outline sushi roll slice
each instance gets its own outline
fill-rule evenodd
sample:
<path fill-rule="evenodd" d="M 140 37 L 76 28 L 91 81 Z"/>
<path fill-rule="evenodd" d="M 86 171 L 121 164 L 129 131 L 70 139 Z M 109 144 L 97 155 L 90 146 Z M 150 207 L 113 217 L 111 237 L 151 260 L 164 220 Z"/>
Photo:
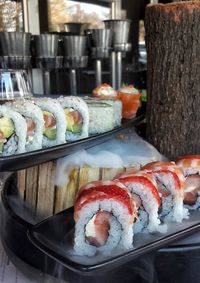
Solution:
<path fill-rule="evenodd" d="M 9 107 L 19 113 L 25 118 L 27 125 L 27 130 L 26 147 L 26 151 L 30 151 L 40 149 L 42 148 L 43 132 L 44 123 L 42 110 L 30 100 L 20 99 L 16 99 L 15 101 L 6 103 L 5 105 Z"/>
<path fill-rule="evenodd" d="M 101 106 L 101 105 L 103 102 L 107 104 L 107 105 L 111 105 L 113 107 L 113 111 L 114 127 L 116 127 L 121 126 L 122 114 L 122 102 L 120 100 L 106 99 L 102 102 L 102 100 L 94 98 L 88 97 L 84 97 L 83 99 L 87 104 L 89 108 L 94 104 Z M 98 112 L 98 109 L 97 110 Z"/>
<path fill-rule="evenodd" d="M 25 152 L 26 137 L 27 127 L 26 121 L 20 114 L 15 111 L 4 105 L 0 107 L 0 155 L 2 156 L 6 156 L 14 154 L 17 154 Z"/>
<path fill-rule="evenodd" d="M 161 216 L 165 217 L 166 219 L 175 221 L 176 222 L 182 222 L 182 220 L 188 218 L 188 210 L 183 206 L 184 190 L 184 176 L 182 170 L 173 162 L 165 162 L 159 161 L 161 162 L 152 162 L 145 165 L 142 169 L 145 172 L 151 175 L 157 183 L 158 189 L 162 199 L 162 205 Z"/>
<path fill-rule="evenodd" d="M 66 141 L 73 141 L 85 138 L 87 138 L 89 134 L 89 114 L 88 107 L 86 103 L 84 100 L 78 97 L 72 96 L 69 96 L 65 97 L 59 97 L 58 100 L 64 110 L 66 119 L 66 126 L 65 137 Z"/>
<path fill-rule="evenodd" d="M 43 146 L 44 148 L 56 145 L 65 143 L 65 138 L 66 126 L 67 128 L 65 113 L 63 109 L 57 100 L 49 98 L 37 98 L 39 99 L 34 99 L 34 103 L 42 110 L 43 114 L 44 123 L 43 136 Z"/>
<path fill-rule="evenodd" d="M 156 183 L 154 179 L 149 175 L 143 172 L 132 173 L 128 172 L 125 172 L 115 177 L 128 188 L 132 195 L 137 205 L 138 211 L 138 218 L 134 226 L 134 233 L 141 232 L 145 227 L 150 232 L 160 232 L 165 233 L 167 229 L 166 225 L 160 225 L 161 223 L 159 216 L 159 209 L 161 204 L 161 200 L 158 192 Z"/>
<path fill-rule="evenodd" d="M 75 223 L 75 227 L 74 250 L 77 255 L 83 255 L 92 256 L 99 252 L 108 255 L 114 250 L 127 250 L 133 247 L 133 224 L 137 214 L 136 208 L 133 203 L 130 193 L 124 185 L 116 181 L 95 181 L 90 183 L 89 183 L 81 188 L 76 198 L 74 214 Z"/>
<path fill-rule="evenodd" d="M 176 160 L 176 164 L 182 169 L 185 177 L 184 201 L 184 203 L 188 208 L 192 210 L 196 209 L 200 207 L 200 155 L 192 155 L 188 156 L 182 157 Z"/>
<path fill-rule="evenodd" d="M 96 98 L 103 99 L 118 99 L 118 94 L 109 84 L 105 83 L 104 83 L 100 85 L 95 88 L 92 93 L 92 96 Z"/>
<path fill-rule="evenodd" d="M 89 102 L 87 103 L 89 111 L 89 134 L 91 135 L 96 134 L 100 134 L 109 131 L 113 130 L 115 126 L 114 109 L 111 105 L 102 101 L 97 101 L 99 102 L 94 101 L 96 102 Z"/>

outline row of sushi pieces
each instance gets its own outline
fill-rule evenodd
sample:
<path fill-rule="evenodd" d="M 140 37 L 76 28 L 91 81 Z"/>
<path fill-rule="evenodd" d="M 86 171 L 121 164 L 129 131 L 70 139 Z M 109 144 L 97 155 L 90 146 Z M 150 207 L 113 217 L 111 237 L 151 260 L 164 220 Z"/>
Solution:
<path fill-rule="evenodd" d="M 49 147 L 80 139 L 87 138 L 89 135 L 98 134 L 109 131 L 116 127 L 121 125 L 122 113 L 122 103 L 118 100 L 106 100 L 103 102 L 97 99 L 86 97 L 82 98 L 73 96 L 62 96 L 55 99 L 49 98 L 17 99 L 11 102 L 6 102 L 0 106 L 0 156 L 5 156 L 22 153 Z"/>
<path fill-rule="evenodd" d="M 121 251 L 128 250 L 134 247 L 134 234 L 141 233 L 166 233 L 169 222 L 181 222 L 185 219 L 189 219 L 190 209 L 197 209 L 200 205 L 200 154 L 193 156 L 188 156 L 177 159 L 176 162 L 166 162 L 162 161 L 149 163 L 144 166 L 138 171 L 127 171 L 117 175 L 113 180 L 107 181 L 94 181 L 87 184 L 81 188 L 76 197 L 74 208 L 75 231 L 74 240 L 74 251 L 76 255 L 85 256 L 92 256 L 98 253 L 109 255 L 113 251 Z"/>

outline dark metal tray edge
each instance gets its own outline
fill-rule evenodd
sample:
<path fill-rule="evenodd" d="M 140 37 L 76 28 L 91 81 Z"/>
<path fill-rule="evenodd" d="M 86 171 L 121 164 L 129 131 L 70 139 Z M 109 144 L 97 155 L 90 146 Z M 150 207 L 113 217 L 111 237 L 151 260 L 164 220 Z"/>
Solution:
<path fill-rule="evenodd" d="M 50 217 L 45 220 L 32 227 L 28 228 L 27 235 L 32 244 L 34 245 L 39 249 L 55 260 L 59 262 L 71 270 L 83 275 L 90 275 L 97 272 L 107 271 L 122 265 L 141 256 L 157 250 L 175 241 L 180 240 L 200 230 L 200 223 L 191 226 L 187 228 L 177 232 L 169 236 L 165 236 L 161 239 L 155 241 L 151 243 L 151 245 L 147 244 L 137 249 L 128 251 L 124 254 L 116 256 L 111 259 L 106 260 L 98 264 L 90 265 L 90 266 L 74 262 L 60 255 L 52 250 L 46 245 L 39 241 L 36 236 L 38 228 L 51 217 Z M 67 210 L 65 210 L 57 214 L 57 215 L 65 213 Z M 67 209 L 72 213 L 73 208 Z"/>
<path fill-rule="evenodd" d="M 50 161 L 60 158 L 75 152 L 76 151 L 82 149 L 86 149 L 103 142 L 107 140 L 111 137 L 120 132 L 132 126 L 136 126 L 144 120 L 145 115 L 141 115 L 129 120 L 123 120 L 121 126 L 117 127 L 110 131 L 100 134 L 92 135 L 87 138 L 51 147 L 44 149 L 37 150 L 25 153 L 10 156 L 0 157 L 0 172 L 7 172 L 21 170 L 30 167 L 34 166 Z"/>

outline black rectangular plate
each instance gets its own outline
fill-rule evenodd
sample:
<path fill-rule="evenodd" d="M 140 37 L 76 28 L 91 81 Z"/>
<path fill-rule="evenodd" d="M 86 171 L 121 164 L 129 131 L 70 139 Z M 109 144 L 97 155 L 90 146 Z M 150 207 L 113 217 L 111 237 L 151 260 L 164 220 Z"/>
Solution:
<path fill-rule="evenodd" d="M 134 236 L 134 248 L 125 252 L 112 254 L 111 256 L 107 257 L 100 255 L 96 255 L 92 257 L 78 256 L 73 255 L 74 220 L 73 219 L 73 208 L 70 208 L 49 218 L 42 222 L 34 226 L 28 232 L 28 237 L 34 245 L 54 259 L 73 271 L 83 275 L 91 275 L 100 272 L 104 272 L 122 265 L 141 256 L 153 251 L 170 245 L 173 241 L 177 241 L 186 237 L 200 230 L 200 211 L 192 211 L 189 220 L 185 220 L 181 223 L 168 223 L 168 232 L 164 234 L 157 233 L 153 234 L 148 234 L 140 233 Z"/>
<path fill-rule="evenodd" d="M 56 146 L 54 146 L 44 149 L 37 150 L 21 154 L 13 155 L 5 157 L 0 157 L 0 172 L 15 171 L 34 166 L 43 163 L 60 158 L 73 153 L 79 150 L 86 149 L 98 144 L 104 142 L 125 129 L 136 126 L 142 121 L 144 120 L 144 114 L 135 118 L 129 120 L 124 118 L 122 121 L 122 125 L 110 131 L 101 134 L 95 135 L 90 136 L 87 138 L 72 142 L 70 142 Z"/>

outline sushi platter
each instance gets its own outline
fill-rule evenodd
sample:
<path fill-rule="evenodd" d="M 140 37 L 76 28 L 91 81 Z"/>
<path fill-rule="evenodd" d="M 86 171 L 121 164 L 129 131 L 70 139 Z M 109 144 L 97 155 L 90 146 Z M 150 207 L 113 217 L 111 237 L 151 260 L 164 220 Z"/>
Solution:
<path fill-rule="evenodd" d="M 127 128 L 136 126 L 144 120 L 144 114 L 139 116 L 131 119 L 122 119 L 121 126 L 116 127 L 112 130 L 100 134 L 90 135 L 89 137 L 85 138 L 75 141 L 73 141 L 59 145 L 53 146 L 48 148 L 36 150 L 24 153 L 13 155 L 0 157 L 0 172 L 10 171 L 14 171 L 19 170 L 30 167 L 62 157 L 67 156 L 65 155 L 71 154 L 78 150 L 85 149 L 89 148 L 93 146 L 101 143 L 109 139 L 122 131 Z"/>
<path fill-rule="evenodd" d="M 73 208 L 70 208 L 43 221 L 29 230 L 28 236 L 32 243 L 55 260 L 72 270 L 83 275 L 90 275 L 95 274 L 98 272 L 104 272 L 122 265 L 143 255 L 169 245 L 172 243 L 187 237 L 200 230 L 200 211 L 193 211 L 190 216 L 190 220 L 185 220 L 181 223 L 176 223 L 174 222 L 168 223 L 168 231 L 164 234 L 159 233 L 149 234 L 140 233 L 134 236 L 135 237 L 134 244 L 134 248 L 119 254 L 113 253 L 108 257 L 97 255 L 90 257 L 73 255 L 73 243 L 74 231 Z"/>

